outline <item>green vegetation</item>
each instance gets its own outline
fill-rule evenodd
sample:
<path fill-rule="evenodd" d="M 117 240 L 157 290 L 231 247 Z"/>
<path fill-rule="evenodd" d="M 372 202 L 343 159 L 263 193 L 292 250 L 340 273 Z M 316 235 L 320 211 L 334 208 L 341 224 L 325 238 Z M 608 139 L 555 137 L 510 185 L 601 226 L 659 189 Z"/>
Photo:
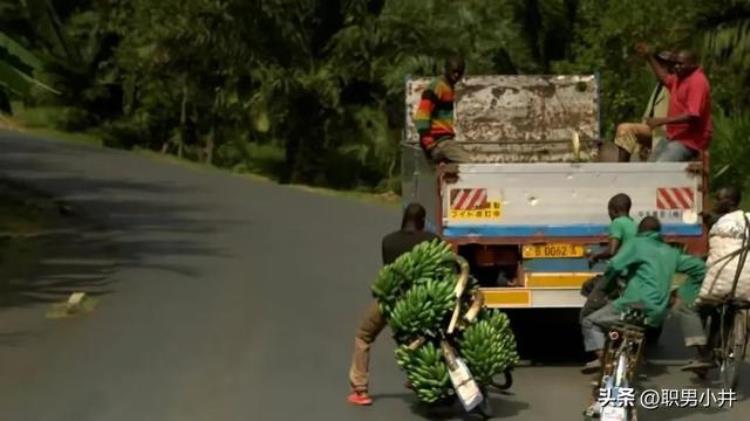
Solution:
<path fill-rule="evenodd" d="M 380 192 L 398 189 L 398 144 L 403 122 L 403 81 L 407 75 L 435 75 L 445 54 L 457 52 L 467 56 L 469 74 L 556 73 L 600 73 L 602 82 L 604 132 L 610 137 L 617 122 L 639 118 L 655 79 L 632 51 L 636 41 L 647 40 L 659 48 L 698 48 L 712 84 L 716 129 L 712 166 L 716 183 L 747 183 L 750 173 L 747 139 L 750 134 L 750 99 L 740 93 L 749 83 L 750 0 L 663 0 L 533 0 L 273 0 L 255 1 L 225 0 L 96 0 L 0 0 L 0 109 L 9 110 L 9 98 L 22 99 L 25 107 L 14 107 L 21 121 L 62 131 L 95 133 L 107 146 L 148 149 L 241 172 L 259 173 L 281 182 Z"/>

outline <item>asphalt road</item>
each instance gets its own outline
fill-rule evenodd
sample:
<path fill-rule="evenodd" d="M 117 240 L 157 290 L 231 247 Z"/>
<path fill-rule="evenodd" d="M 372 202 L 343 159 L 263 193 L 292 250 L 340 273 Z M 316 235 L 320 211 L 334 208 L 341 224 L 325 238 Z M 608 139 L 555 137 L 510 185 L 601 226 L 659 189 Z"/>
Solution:
<path fill-rule="evenodd" d="M 369 299 L 368 287 L 379 267 L 379 238 L 397 226 L 401 217 L 395 209 L 315 194 L 218 172 L 165 163 L 123 152 L 22 137 L 0 131 L 0 175 L 12 177 L 72 203 L 94 222 L 82 228 L 76 241 L 59 241 L 59 257 L 44 261 L 47 279 L 58 279 L 58 283 L 41 283 L 61 294 L 77 288 L 101 294 L 95 312 L 77 318 L 50 320 L 43 317 L 49 303 L 28 297 L 0 308 L 0 418 L 4 421 L 34 421 L 351 420 L 462 419 L 460 410 L 446 410 L 430 415 L 415 407 L 413 395 L 405 389 L 392 353 L 393 344 L 387 334 L 375 347 L 372 361 L 374 406 L 367 408 L 350 407 L 345 401 L 353 331 Z M 497 418 L 578 420 L 588 393 L 587 380 L 572 363 L 517 368 L 511 395 L 492 395 Z M 685 357 L 670 321 L 644 387 L 705 389 L 668 362 Z M 641 420 L 748 419 L 750 404 L 740 396 L 733 409 L 703 408 L 642 411 Z M 565 344 L 540 340 L 540 345 L 552 355 Z M 750 371 L 745 369 L 740 390 L 750 390 Z M 578 340 L 572 330 L 570 342 Z"/>

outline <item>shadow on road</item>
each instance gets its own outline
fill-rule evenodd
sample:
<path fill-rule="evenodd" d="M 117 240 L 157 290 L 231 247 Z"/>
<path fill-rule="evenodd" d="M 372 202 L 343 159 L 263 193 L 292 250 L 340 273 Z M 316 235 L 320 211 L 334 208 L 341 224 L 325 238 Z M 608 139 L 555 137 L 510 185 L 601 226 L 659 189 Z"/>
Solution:
<path fill-rule="evenodd" d="M 65 232 L 25 239 L 0 239 L 0 310 L 62 301 L 73 292 L 82 291 L 94 296 L 109 294 L 115 290 L 110 277 L 119 267 L 154 269 L 171 272 L 188 277 L 196 277 L 199 266 L 192 260 L 205 256 L 222 256 L 222 251 L 204 239 L 239 222 L 212 218 L 217 213 L 210 203 L 195 203 L 195 188 L 180 185 L 167 175 L 162 174 L 152 182 L 141 182 L 137 180 L 144 170 L 134 167 L 130 169 L 134 177 L 118 177 L 96 178 L 76 168 L 86 167 L 70 164 L 78 158 L 75 146 L 29 142 L 0 153 L 0 177 L 6 177 L 22 185 L 52 196 L 65 204 L 66 221 Z M 89 159 L 111 160 L 113 165 L 122 165 L 119 161 L 140 162 L 132 157 L 122 157 L 111 151 L 86 148 L 85 156 Z M 0 333 L 0 345 L 18 342 L 24 337 Z"/>
<path fill-rule="evenodd" d="M 413 414 L 422 418 L 433 420 L 480 420 L 483 418 L 479 414 L 473 413 L 466 413 L 459 401 L 452 405 L 447 405 L 430 407 L 417 402 L 416 396 L 412 393 L 403 393 L 381 394 L 373 395 L 374 400 L 381 400 L 396 399 L 401 400 L 408 404 Z M 506 396 L 504 397 L 491 393 L 489 397 L 493 413 L 492 419 L 498 419 L 509 418 L 517 416 L 529 407 L 528 403 L 511 400 Z"/>
<path fill-rule="evenodd" d="M 113 247 L 105 241 L 87 238 L 84 233 L 77 232 L 72 234 L 45 236 L 38 238 L 6 240 L 0 260 L 2 279 L 0 279 L 0 309 L 11 307 L 21 307 L 41 303 L 49 303 L 61 301 L 74 292 L 82 291 L 94 296 L 107 293 L 108 275 L 114 270 Z"/>

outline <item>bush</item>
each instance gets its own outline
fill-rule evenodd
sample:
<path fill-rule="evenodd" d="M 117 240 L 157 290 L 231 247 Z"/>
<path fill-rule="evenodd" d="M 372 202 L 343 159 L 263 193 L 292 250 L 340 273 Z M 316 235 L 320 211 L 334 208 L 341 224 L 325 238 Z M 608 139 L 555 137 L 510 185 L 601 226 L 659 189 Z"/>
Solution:
<path fill-rule="evenodd" d="M 89 112 L 84 109 L 75 107 L 67 107 L 62 109 L 59 118 L 55 123 L 55 128 L 67 131 L 77 131 L 86 129 L 90 127 L 95 123 L 95 119 Z"/>
<path fill-rule="evenodd" d="M 140 143 L 142 139 L 149 139 L 149 132 L 146 128 L 134 121 L 122 119 L 106 124 L 102 129 L 102 142 L 104 146 L 125 149 L 131 149 Z"/>
<path fill-rule="evenodd" d="M 285 160 L 285 155 L 284 148 L 274 143 L 260 143 L 248 142 L 238 137 L 237 139 L 224 143 L 217 148 L 214 163 L 218 166 L 230 169 L 235 172 L 240 173 L 252 173 L 259 174 L 273 178 L 279 177 L 284 166 Z"/>
<path fill-rule="evenodd" d="M 744 111 L 731 115 L 722 110 L 713 115 L 714 133 L 711 148 L 711 158 L 712 186 L 717 187 L 723 185 L 734 185 L 744 190 L 748 185 L 748 178 L 750 178 L 750 168 L 747 164 L 750 160 L 750 112 Z"/>

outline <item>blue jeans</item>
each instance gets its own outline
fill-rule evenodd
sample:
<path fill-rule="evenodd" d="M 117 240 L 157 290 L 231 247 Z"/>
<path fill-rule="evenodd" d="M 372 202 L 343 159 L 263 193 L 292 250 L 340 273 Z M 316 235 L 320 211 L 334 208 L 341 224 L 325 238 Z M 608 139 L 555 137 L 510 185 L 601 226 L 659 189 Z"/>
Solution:
<path fill-rule="evenodd" d="M 620 320 L 620 315 L 614 307 L 611 301 L 603 307 L 583 318 L 581 324 L 585 350 L 588 351 L 594 351 L 603 350 L 605 343 L 605 333 L 601 325 L 608 325 L 616 323 Z"/>
<path fill-rule="evenodd" d="M 707 344 L 707 340 L 702 319 L 700 312 L 696 309 L 683 302 L 680 306 L 672 310 L 678 317 L 685 342 L 686 347 L 697 346 L 702 346 Z"/>
<path fill-rule="evenodd" d="M 691 161 L 697 156 L 698 152 L 689 148 L 680 142 L 675 140 L 665 139 L 660 142 L 652 152 L 649 158 L 649 162 L 680 162 Z"/>

